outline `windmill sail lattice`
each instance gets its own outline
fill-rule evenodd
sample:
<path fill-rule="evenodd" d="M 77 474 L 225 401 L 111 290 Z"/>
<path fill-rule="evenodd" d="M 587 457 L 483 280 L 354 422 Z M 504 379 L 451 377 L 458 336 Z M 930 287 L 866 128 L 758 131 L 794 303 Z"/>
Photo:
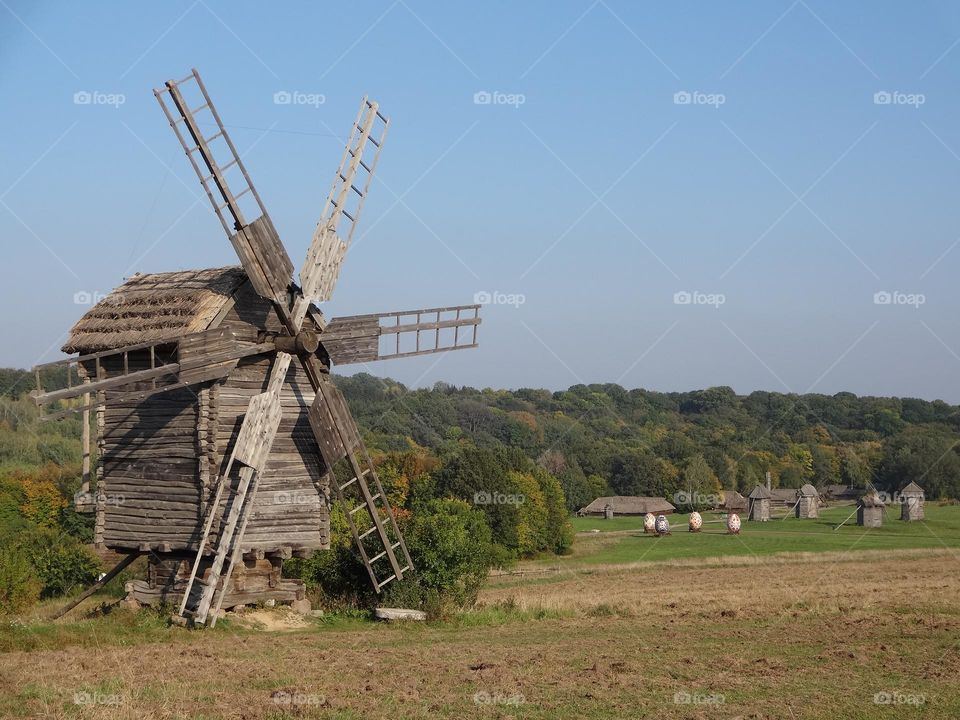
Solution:
<path fill-rule="evenodd" d="M 330 362 L 359 362 L 475 347 L 479 319 L 476 305 L 343 317 L 327 325 L 313 303 L 331 299 L 346 252 L 353 240 L 390 123 L 375 101 L 363 98 L 296 283 L 293 265 L 242 160 L 196 69 L 180 81 L 169 80 L 154 93 L 242 265 L 242 278 L 276 318 L 272 322 L 264 319 L 254 341 L 237 339 L 229 328 L 216 327 L 232 304 L 224 305 L 206 330 L 167 337 L 63 361 L 69 366 L 88 368 L 83 383 L 52 391 L 37 373 L 36 401 L 43 406 L 93 396 L 82 408 L 103 407 L 112 401 L 155 403 L 154 396 L 195 385 L 204 393 L 238 374 L 238 363 L 270 362 L 269 379 L 260 394 L 253 395 L 225 452 L 225 464 L 201 499 L 202 521 L 193 531 L 179 530 L 178 544 L 188 531 L 195 554 L 180 602 L 180 615 L 191 612 L 195 622 L 214 624 L 233 576 L 244 569 L 241 561 L 252 548 L 244 538 L 249 523 L 255 522 L 258 489 L 271 469 L 271 452 L 287 412 L 283 392 L 290 383 L 305 377 L 313 394 L 303 404 L 314 443 L 313 462 L 323 469 L 336 496 L 343 506 L 360 556 L 376 593 L 414 570 L 395 515 L 346 402 L 329 377 Z M 155 296 L 146 291 L 147 299 L 132 299 L 127 310 L 96 306 L 88 315 L 109 318 L 138 314 Z M 127 360 L 134 354 L 149 350 L 149 366 L 132 366 Z M 401 338 L 410 338 L 414 345 L 401 351 Z M 441 333 L 452 333 L 452 339 L 441 340 Z M 160 552 L 173 543 L 160 543 Z"/>

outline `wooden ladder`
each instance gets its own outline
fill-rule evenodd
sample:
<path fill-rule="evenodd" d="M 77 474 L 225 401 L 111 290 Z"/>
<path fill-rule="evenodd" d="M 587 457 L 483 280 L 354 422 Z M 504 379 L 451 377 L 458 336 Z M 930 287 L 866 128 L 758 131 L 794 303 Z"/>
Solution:
<path fill-rule="evenodd" d="M 385 586 L 395 580 L 400 580 L 412 567 L 412 562 L 381 483 L 362 445 L 359 449 L 363 459 L 362 463 L 353 449 L 348 450 L 347 458 L 353 477 L 341 485 L 336 477 L 332 478 L 339 499 L 347 509 L 347 520 L 364 565 L 367 570 L 376 592 L 380 593 Z M 354 516 L 365 509 L 371 521 L 371 527 L 360 533 Z M 366 482 L 371 477 L 373 488 Z"/>

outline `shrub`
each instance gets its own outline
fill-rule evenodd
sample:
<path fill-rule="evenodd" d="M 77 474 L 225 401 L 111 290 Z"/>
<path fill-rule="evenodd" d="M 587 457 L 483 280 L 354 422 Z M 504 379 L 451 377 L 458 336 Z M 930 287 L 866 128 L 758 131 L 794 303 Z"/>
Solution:
<path fill-rule="evenodd" d="M 37 601 L 40 595 L 41 584 L 32 565 L 28 556 L 19 547 L 10 543 L 6 543 L 0 547 L 0 615 L 17 613 L 27 608 Z"/>
<path fill-rule="evenodd" d="M 388 597 L 392 603 L 423 607 L 431 617 L 443 616 L 455 610 L 471 606 L 475 601 L 492 561 L 492 547 L 491 532 L 482 513 L 461 500 L 444 499 L 427 502 L 411 519 L 407 527 L 406 541 L 416 570 L 412 577 L 389 589 Z"/>
<path fill-rule="evenodd" d="M 17 548 L 26 555 L 42 585 L 41 592 L 42 597 L 66 594 L 77 587 L 92 582 L 97 576 L 101 568 L 98 558 L 75 538 L 68 534 L 59 531 L 42 528 L 37 528 L 20 535 L 16 542 Z"/>

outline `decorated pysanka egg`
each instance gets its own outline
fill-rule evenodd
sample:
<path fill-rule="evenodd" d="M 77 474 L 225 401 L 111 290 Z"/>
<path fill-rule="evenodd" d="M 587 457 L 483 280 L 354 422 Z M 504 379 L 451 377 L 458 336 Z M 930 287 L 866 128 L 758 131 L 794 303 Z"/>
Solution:
<path fill-rule="evenodd" d="M 666 534 L 670 532 L 670 527 L 669 523 L 667 519 L 664 515 L 658 515 L 655 521 L 655 528 L 657 533 L 661 535 Z"/>
<path fill-rule="evenodd" d="M 703 522 L 701 515 L 695 511 L 690 513 L 688 523 L 690 532 L 697 532 L 701 529 Z"/>
<path fill-rule="evenodd" d="M 655 516 L 651 513 L 647 513 L 644 517 L 643 525 L 645 532 L 655 532 L 655 527 L 656 521 Z"/>
<path fill-rule="evenodd" d="M 730 513 L 728 517 L 727 524 L 728 532 L 732 534 L 739 534 L 741 526 L 741 521 L 738 515 L 734 513 Z"/>

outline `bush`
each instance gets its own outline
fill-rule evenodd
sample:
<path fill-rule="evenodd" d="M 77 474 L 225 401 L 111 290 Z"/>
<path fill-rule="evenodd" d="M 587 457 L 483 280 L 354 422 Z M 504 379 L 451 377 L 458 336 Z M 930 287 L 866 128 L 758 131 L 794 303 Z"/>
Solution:
<path fill-rule="evenodd" d="M 12 544 L 4 544 L 0 549 L 0 615 L 17 613 L 29 607 L 39 599 L 41 588 L 41 584 L 32 565 L 28 556 L 18 547 Z"/>
<path fill-rule="evenodd" d="M 491 565 L 493 559 L 491 533 L 482 513 L 460 499 L 431 500 L 412 517 L 406 529 L 406 542 L 415 567 L 414 574 L 395 586 L 391 586 L 387 595 L 391 603 L 423 607 L 431 617 L 440 617 L 473 604 Z"/>
<path fill-rule="evenodd" d="M 100 560 L 76 539 L 70 535 L 59 531 L 42 528 L 37 528 L 19 535 L 15 544 L 18 550 L 28 558 L 41 584 L 41 597 L 47 597 L 66 594 L 79 586 L 88 584 L 96 578 L 101 569 Z"/>

